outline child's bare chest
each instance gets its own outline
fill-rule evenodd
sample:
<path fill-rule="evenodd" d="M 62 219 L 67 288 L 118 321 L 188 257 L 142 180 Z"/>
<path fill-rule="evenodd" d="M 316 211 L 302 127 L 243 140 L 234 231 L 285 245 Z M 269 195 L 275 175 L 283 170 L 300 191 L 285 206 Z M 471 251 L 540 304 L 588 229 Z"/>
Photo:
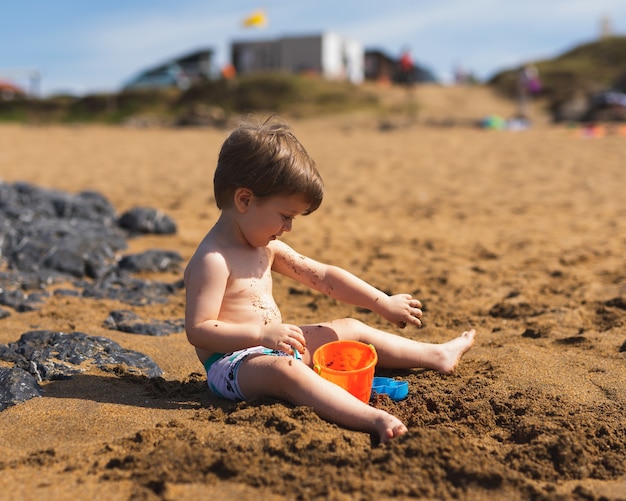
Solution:
<path fill-rule="evenodd" d="M 281 315 L 272 295 L 272 283 L 271 266 L 268 260 L 261 256 L 254 266 L 236 267 L 231 268 L 231 272 L 225 292 L 223 306 L 230 310 L 236 310 L 240 316 L 239 320 L 244 320 L 243 317 L 247 317 L 246 321 L 252 320 L 266 324 L 277 322 L 281 322 Z"/>

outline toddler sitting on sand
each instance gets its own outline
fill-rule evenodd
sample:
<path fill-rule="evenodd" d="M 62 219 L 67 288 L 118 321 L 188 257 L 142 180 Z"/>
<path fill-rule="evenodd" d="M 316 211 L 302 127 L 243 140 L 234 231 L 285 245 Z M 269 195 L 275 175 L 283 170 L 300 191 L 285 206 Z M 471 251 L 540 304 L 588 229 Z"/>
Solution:
<path fill-rule="evenodd" d="M 325 343 L 338 340 L 354 340 L 373 345 L 377 351 L 380 368 L 430 368 L 446 374 L 452 373 L 461 358 L 473 345 L 475 333 L 472 329 L 443 344 L 422 343 L 373 328 L 357 320 L 348 318 L 301 326 L 284 323 L 272 295 L 272 272 L 280 273 L 339 301 L 371 310 L 398 326 L 421 326 L 421 303 L 408 294 L 388 295 L 341 268 L 319 262 L 300 254 L 279 239 L 282 234 L 291 230 L 295 217 L 313 213 L 323 201 L 323 183 L 314 162 L 286 124 L 268 121 L 261 125 L 242 124 L 229 135 L 222 146 L 214 178 L 215 201 L 222 214 L 200 244 L 185 270 L 186 300 L 185 325 L 188 338 L 206 369 L 209 387 L 216 395 L 236 401 L 259 397 L 271 397 L 312 408 L 322 418 L 349 428 L 375 434 L 382 444 L 406 432 L 407 428 L 397 417 L 364 403 L 339 386 L 320 377 L 312 368 L 312 353 Z"/>

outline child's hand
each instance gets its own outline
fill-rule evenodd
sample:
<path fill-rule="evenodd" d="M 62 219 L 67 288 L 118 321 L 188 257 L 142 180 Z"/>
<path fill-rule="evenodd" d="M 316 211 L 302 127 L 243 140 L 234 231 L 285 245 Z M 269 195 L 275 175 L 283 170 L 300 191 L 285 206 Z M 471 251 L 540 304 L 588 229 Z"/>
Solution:
<path fill-rule="evenodd" d="M 291 355 L 296 350 L 301 354 L 305 353 L 306 341 L 301 329 L 298 326 L 290 324 L 277 324 L 275 325 L 268 325 L 264 327 L 262 334 L 262 345 L 268 348 L 282 351 Z"/>
<path fill-rule="evenodd" d="M 387 310 L 381 315 L 402 329 L 408 324 L 414 325 L 421 328 L 422 323 L 420 319 L 422 315 L 421 304 L 419 300 L 413 298 L 408 294 L 398 294 L 389 297 L 385 306 Z"/>

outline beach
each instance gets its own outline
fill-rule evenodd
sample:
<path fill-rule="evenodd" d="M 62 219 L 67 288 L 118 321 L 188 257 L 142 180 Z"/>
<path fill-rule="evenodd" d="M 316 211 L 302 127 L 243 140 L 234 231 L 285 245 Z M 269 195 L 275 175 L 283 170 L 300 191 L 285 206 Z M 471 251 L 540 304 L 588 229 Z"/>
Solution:
<path fill-rule="evenodd" d="M 449 90 L 416 88 L 422 108 L 416 116 L 342 115 L 289 120 L 295 133 L 316 162 L 325 183 L 325 200 L 315 213 L 295 220 L 293 231 L 281 237 L 302 254 L 346 268 L 387 293 L 410 293 L 423 302 L 423 328 L 399 329 L 370 312 L 339 303 L 278 275 L 273 288 L 285 322 L 303 325 L 347 316 L 416 340 L 441 343 L 475 327 L 476 343 L 451 376 L 425 370 L 376 372 L 409 382 L 409 397 L 398 402 L 382 396 L 371 402 L 402 418 L 410 432 L 386 445 L 376 445 L 369 435 L 324 422 L 310 410 L 267 399 L 237 404 L 210 395 L 202 368 L 183 332 L 157 337 L 110 330 L 102 323 L 112 309 L 131 309 L 143 317 L 168 320 L 184 318 L 184 291 L 179 290 L 164 304 L 132 306 L 113 300 L 51 295 L 38 310 L 12 313 L 0 321 L 0 345 L 14 342 L 25 332 L 41 329 L 103 336 L 152 358 L 165 373 L 157 379 L 92 370 L 68 379 L 42 382 L 44 395 L 0 411 L 0 498 L 10 500 L 138 499 L 153 500 L 210 499 L 328 500 L 437 499 L 626 499 L 626 198 L 624 194 L 625 136 L 584 137 L 579 128 L 551 124 L 539 115 L 529 130 L 485 130 L 469 124 L 483 113 L 510 113 L 514 104 L 488 96 L 484 89 Z M 212 192 L 212 173 L 227 130 L 207 128 L 148 128 L 4 124 L 0 126 L 0 181 L 21 182 L 72 193 L 90 190 L 103 194 L 120 213 L 134 207 L 156 207 L 177 223 L 177 233 L 131 238 L 126 254 L 155 249 L 176 251 L 187 261 L 218 215 Z M 181 270 L 142 275 L 146 278 L 171 282 L 183 278 Z"/>

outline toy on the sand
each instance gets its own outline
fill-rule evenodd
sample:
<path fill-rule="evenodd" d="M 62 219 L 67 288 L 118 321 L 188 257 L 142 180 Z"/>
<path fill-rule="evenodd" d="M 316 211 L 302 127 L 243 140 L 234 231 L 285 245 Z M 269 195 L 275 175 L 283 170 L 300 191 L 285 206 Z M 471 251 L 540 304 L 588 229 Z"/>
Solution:
<path fill-rule="evenodd" d="M 340 386 L 364 402 L 369 402 L 371 393 L 375 368 L 378 358 L 374 346 L 356 341 L 335 341 L 326 344 L 317 349 L 313 355 L 314 368 L 320 376 Z"/>
<path fill-rule="evenodd" d="M 385 377 L 374 377 L 372 385 L 372 397 L 378 394 L 385 394 L 395 401 L 401 400 L 407 397 L 408 393 L 408 382 Z"/>

